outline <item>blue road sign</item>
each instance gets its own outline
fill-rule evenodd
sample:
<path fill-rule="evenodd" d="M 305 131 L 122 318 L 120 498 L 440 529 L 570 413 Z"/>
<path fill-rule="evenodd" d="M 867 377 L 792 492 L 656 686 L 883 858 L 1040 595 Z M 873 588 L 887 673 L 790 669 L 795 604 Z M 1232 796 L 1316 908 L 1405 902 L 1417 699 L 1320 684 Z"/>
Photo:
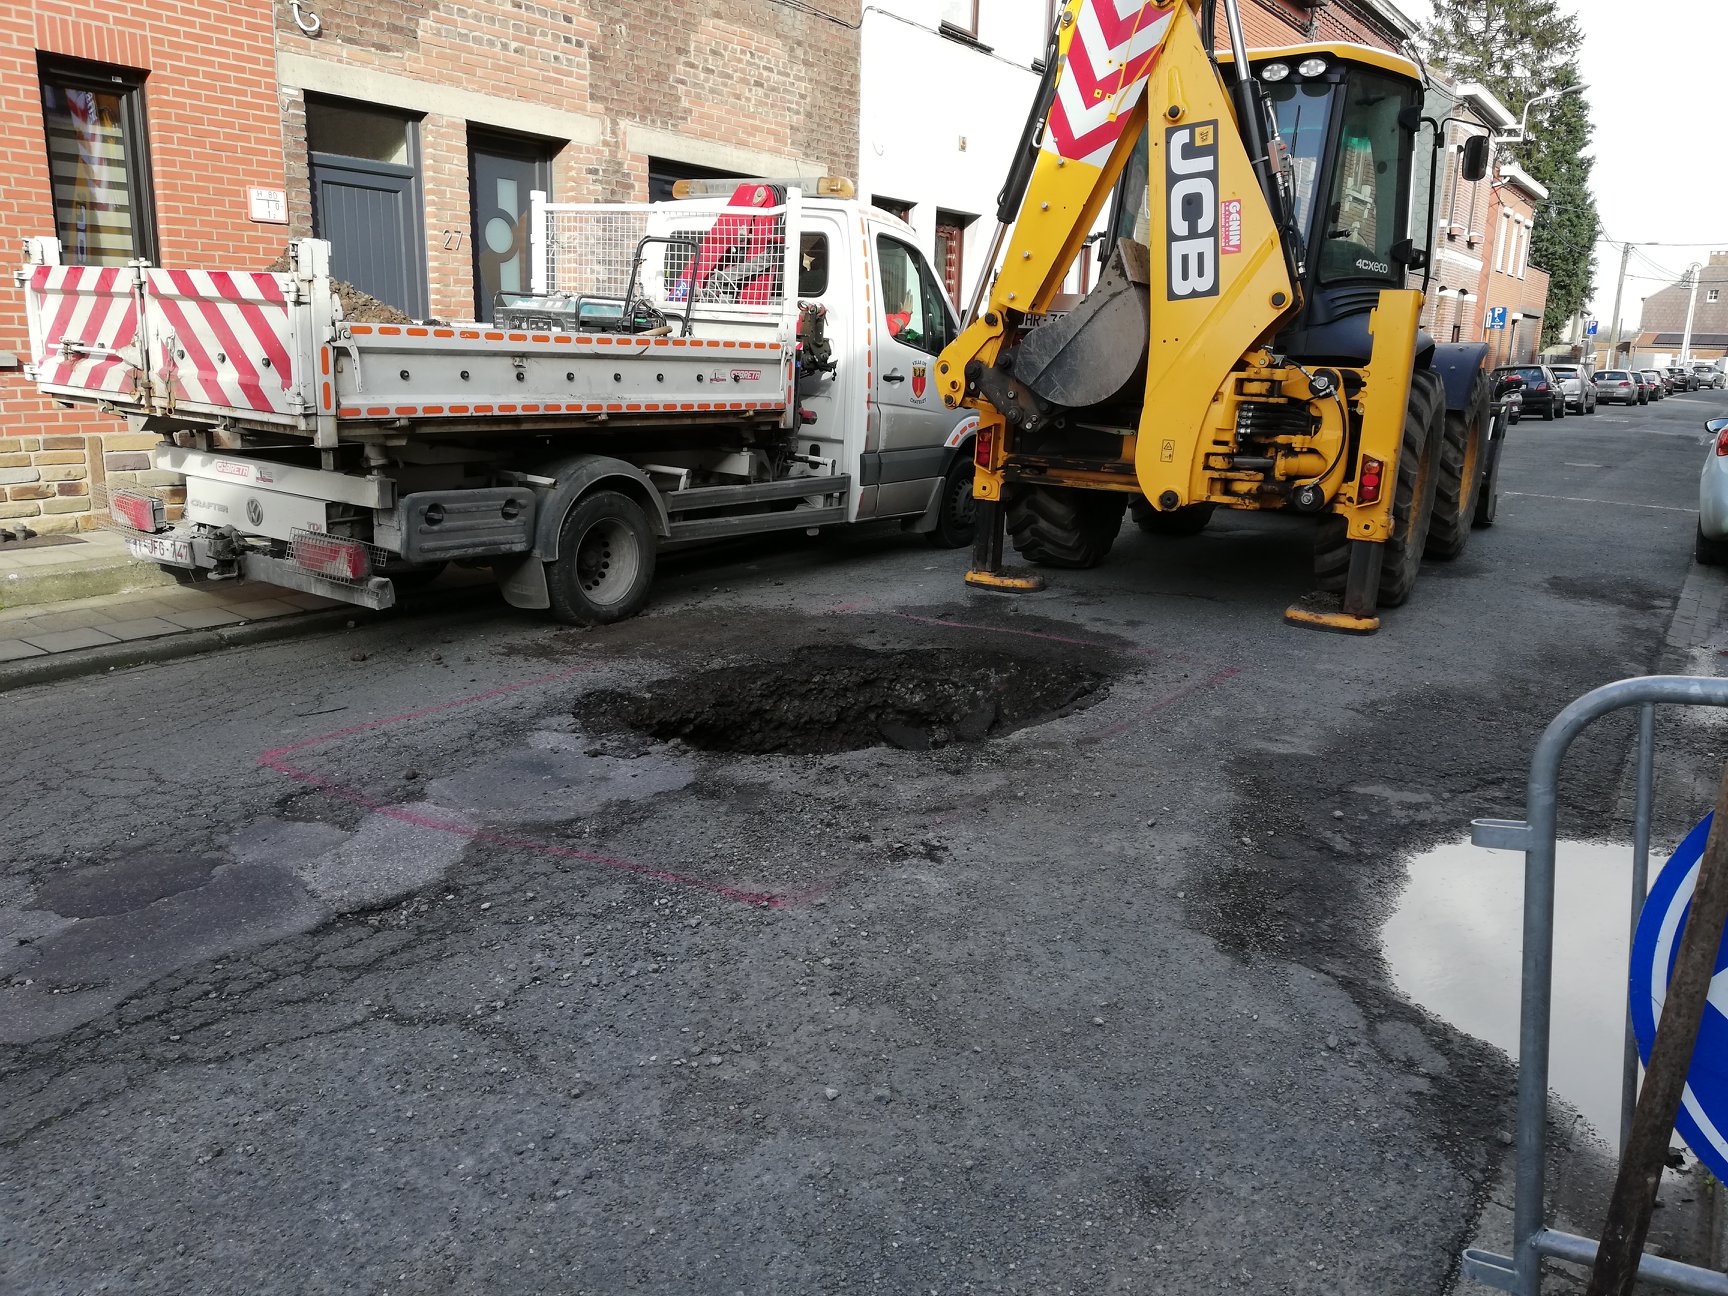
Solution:
<path fill-rule="evenodd" d="M 1585 329 L 1585 335 L 1591 337 L 1598 335 L 1598 320 L 1591 319 L 1587 323 Z"/>
<path fill-rule="evenodd" d="M 1508 306 L 1490 307 L 1487 318 L 1487 329 L 1505 329 L 1507 322 Z"/>
<path fill-rule="evenodd" d="M 1677 953 L 1712 820 L 1708 814 L 1683 841 L 1658 876 L 1641 912 L 1631 952 L 1630 1010 L 1641 1060 L 1648 1063 L 1658 1020 Z M 1726 940 L 1717 953 L 1711 986 L 1676 1124 L 1676 1130 L 1718 1180 L 1728 1176 L 1728 944 Z"/>

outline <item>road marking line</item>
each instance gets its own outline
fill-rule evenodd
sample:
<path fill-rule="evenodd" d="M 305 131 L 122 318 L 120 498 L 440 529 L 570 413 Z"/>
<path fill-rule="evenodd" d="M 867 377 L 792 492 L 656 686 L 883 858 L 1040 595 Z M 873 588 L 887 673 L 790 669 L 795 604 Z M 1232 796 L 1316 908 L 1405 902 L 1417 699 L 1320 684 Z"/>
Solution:
<path fill-rule="evenodd" d="M 1600 469 L 1606 466 L 1602 464 L 1581 462 L 1563 461 L 1563 466 L 1569 466 L 1583 468 Z"/>
<path fill-rule="evenodd" d="M 1574 502 L 1679 512 L 1695 514 L 1699 511 L 1694 508 L 1584 498 L 1559 496 L 1528 492 L 1504 491 L 1502 495 L 1545 499 L 1566 502 Z"/>

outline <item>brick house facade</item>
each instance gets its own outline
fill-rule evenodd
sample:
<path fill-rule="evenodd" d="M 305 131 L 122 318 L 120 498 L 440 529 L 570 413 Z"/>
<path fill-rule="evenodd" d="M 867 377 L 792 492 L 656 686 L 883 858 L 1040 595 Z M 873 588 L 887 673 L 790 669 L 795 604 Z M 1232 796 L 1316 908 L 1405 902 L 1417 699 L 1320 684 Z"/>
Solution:
<path fill-rule="evenodd" d="M 1397 51 L 1416 33 L 1416 24 L 1389 0 L 1328 0 L 1324 3 L 1299 3 L 1295 0 L 1241 0 L 1244 39 L 1249 47 L 1277 46 L 1307 41 L 1343 41 Z M 1219 20 L 1218 44 L 1223 48 L 1223 20 Z"/>
<path fill-rule="evenodd" d="M 1487 219 L 1497 227 L 1485 247 L 1493 254 L 1484 256 L 1485 268 L 1482 295 L 1484 313 L 1503 306 L 1507 312 L 1504 329 L 1485 329 L 1482 338 L 1490 344 L 1492 360 L 1497 364 L 1534 362 L 1539 356 L 1548 289 L 1548 273 L 1530 264 L 1530 244 L 1539 205 L 1549 197 L 1546 188 L 1511 163 L 1503 161 L 1492 178 L 1493 205 Z"/>
<path fill-rule="evenodd" d="M 252 219 L 248 190 L 283 188 L 282 127 L 268 90 L 275 80 L 270 8 L 259 0 L 212 0 L 175 9 L 136 0 L 107 0 L 100 8 L 63 0 L 10 0 L 0 11 L 0 171 L 0 247 L 14 269 L 27 237 L 60 233 L 70 260 L 119 264 L 135 254 L 181 265 L 263 265 L 281 249 L 285 227 Z M 157 438 L 132 434 L 113 417 L 57 407 L 39 397 L 20 371 L 29 353 L 22 296 L 8 274 L 0 294 L 0 525 L 21 524 L 40 532 L 82 529 L 93 522 L 92 504 L 111 483 L 159 484 L 144 452 Z"/>
<path fill-rule="evenodd" d="M 1716 360 L 1728 355 L 1728 251 L 1710 252 L 1708 263 L 1700 266 L 1695 300 L 1689 278 L 1664 287 L 1644 301 L 1636 350 L 1643 352 L 1667 353 L 1679 357 L 1684 341 L 1688 302 L 1694 303 L 1689 357 L 1696 360 Z"/>
<path fill-rule="evenodd" d="M 423 245 L 406 251 L 407 301 L 351 275 L 363 287 L 413 313 L 468 318 L 489 308 L 492 292 L 520 282 L 523 219 L 529 189 L 546 186 L 554 201 L 637 201 L 664 196 L 664 183 L 689 174 L 850 174 L 857 154 L 859 0 L 824 0 L 819 13 L 760 0 L 545 0 L 476 0 L 460 7 L 381 0 L 321 0 L 316 34 L 308 34 L 283 4 L 276 20 L 290 193 L 291 234 L 333 238 L 338 272 L 343 268 L 342 206 L 335 197 L 317 212 L 315 194 L 346 195 L 355 165 L 377 164 L 387 180 L 404 182 L 397 203 L 410 208 Z M 392 159 L 373 158 L 373 125 L 389 123 Z M 377 203 L 361 176 L 362 201 Z"/>

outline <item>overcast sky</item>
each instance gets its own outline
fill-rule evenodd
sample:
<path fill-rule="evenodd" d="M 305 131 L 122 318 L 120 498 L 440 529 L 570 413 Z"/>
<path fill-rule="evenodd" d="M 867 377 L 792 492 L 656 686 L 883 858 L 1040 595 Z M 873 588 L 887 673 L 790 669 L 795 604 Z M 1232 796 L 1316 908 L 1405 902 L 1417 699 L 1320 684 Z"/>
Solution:
<path fill-rule="evenodd" d="M 1580 63 L 1595 124 L 1593 187 L 1606 238 L 1622 241 L 1695 245 L 1646 247 L 1633 251 L 1622 310 L 1629 328 L 1637 321 L 1641 299 L 1681 276 L 1692 261 L 1707 261 L 1711 249 L 1728 251 L 1728 67 L 1728 0 L 1647 0 L 1640 5 L 1621 0 L 1561 0 L 1581 18 L 1584 40 Z M 1599 245 L 1592 311 L 1606 324 L 1612 310 L 1620 257 L 1619 246 Z M 1401 8 L 1420 21 L 1430 17 L 1428 0 L 1397 0 Z"/>

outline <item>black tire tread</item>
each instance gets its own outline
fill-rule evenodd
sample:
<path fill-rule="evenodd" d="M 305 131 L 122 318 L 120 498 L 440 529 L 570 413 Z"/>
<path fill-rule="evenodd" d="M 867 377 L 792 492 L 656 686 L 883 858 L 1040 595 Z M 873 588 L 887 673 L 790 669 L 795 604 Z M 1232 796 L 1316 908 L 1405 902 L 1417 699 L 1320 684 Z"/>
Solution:
<path fill-rule="evenodd" d="M 1385 544 L 1377 600 L 1381 607 L 1397 607 L 1407 600 L 1414 584 L 1432 519 L 1439 475 L 1438 464 L 1444 407 L 1444 385 L 1438 373 L 1423 368 L 1413 373 L 1398 465 L 1392 534 Z M 1345 587 L 1350 563 L 1350 542 L 1344 517 L 1334 515 L 1322 520 L 1315 537 L 1314 566 L 1316 585 L 1322 590 L 1341 594 Z M 1425 457 L 1429 461 L 1428 486 L 1425 499 L 1415 499 Z"/>
<path fill-rule="evenodd" d="M 1098 565 L 1109 552 L 1121 528 L 1123 512 L 1127 504 L 1127 494 L 1040 486 L 1023 486 L 1014 490 L 1005 501 L 1006 525 L 1015 550 L 1030 563 L 1054 568 L 1085 569 Z"/>
<path fill-rule="evenodd" d="M 1471 386 L 1466 406 L 1461 410 L 1446 410 L 1434 510 L 1424 556 L 1448 561 L 1462 553 L 1469 538 L 1476 510 L 1476 501 L 1482 482 L 1492 415 L 1487 375 L 1479 371 Z M 1476 454 L 1471 455 L 1471 441 L 1476 440 Z"/>
<path fill-rule="evenodd" d="M 1146 534 L 1170 537 L 1186 537 L 1200 534 L 1210 522 L 1217 506 L 1211 502 L 1187 505 L 1170 512 L 1163 512 L 1154 508 L 1150 502 L 1140 497 L 1134 497 L 1129 504 L 1129 513 L 1138 528 Z"/>

